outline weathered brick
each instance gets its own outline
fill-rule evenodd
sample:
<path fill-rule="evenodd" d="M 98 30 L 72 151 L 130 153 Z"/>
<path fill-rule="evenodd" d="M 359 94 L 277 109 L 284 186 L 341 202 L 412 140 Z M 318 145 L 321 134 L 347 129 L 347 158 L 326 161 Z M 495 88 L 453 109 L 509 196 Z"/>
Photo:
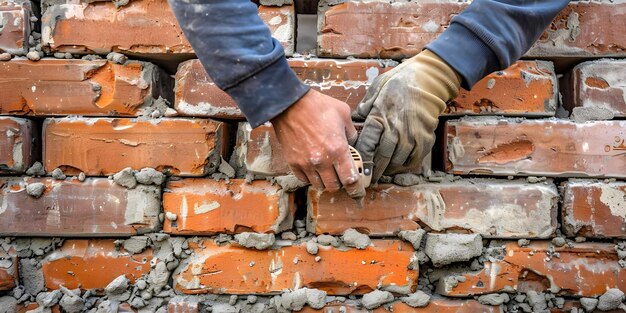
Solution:
<path fill-rule="evenodd" d="M 515 243 L 507 243 L 503 260 L 486 261 L 483 270 L 460 273 L 467 279 L 462 282 L 455 280 L 456 284 L 450 284 L 449 277 L 440 278 L 436 291 L 445 296 L 462 297 L 497 292 L 519 291 L 524 292 L 531 290 L 538 291 L 551 291 L 559 295 L 593 297 L 601 295 L 609 288 L 618 288 L 622 290 L 626 287 L 626 271 L 618 263 L 618 256 L 614 248 L 614 244 L 602 243 L 574 243 L 571 248 L 567 246 L 553 249 L 559 256 L 549 257 L 551 246 L 550 242 L 538 241 L 524 247 L 520 247 Z"/>
<path fill-rule="evenodd" d="M 0 248 L 0 291 L 8 291 L 13 289 L 17 285 L 18 281 L 18 261 L 15 249 L 11 246 L 8 251 L 1 247 Z"/>
<path fill-rule="evenodd" d="M 354 303 L 344 303 L 340 302 L 328 304 L 324 308 L 317 310 L 307 306 L 299 312 L 304 313 L 322 313 L 333 312 L 356 313 L 385 313 L 389 312 L 400 313 L 426 313 L 430 312 L 445 313 L 500 313 L 504 309 L 500 306 L 493 306 L 483 305 L 475 300 L 463 300 L 440 298 L 433 298 L 426 307 L 418 308 L 411 307 L 399 301 L 392 304 L 388 308 L 385 306 L 377 308 L 373 310 L 368 310 Z"/>
<path fill-rule="evenodd" d="M 41 312 L 38 310 L 42 310 L 43 308 L 40 309 L 40 305 L 35 302 L 31 303 L 27 303 L 19 304 L 17 306 L 17 313 L 24 313 L 37 312 Z M 54 305 L 48 310 L 51 310 L 47 312 L 54 313 L 61 313 L 61 309 L 59 305 Z"/>
<path fill-rule="evenodd" d="M 0 117 L 0 173 L 14 173 L 19 174 L 25 172 L 28 167 L 39 157 L 39 136 L 36 125 L 31 121 L 26 119 L 10 117 Z"/>
<path fill-rule="evenodd" d="M 626 139 L 626 121 L 598 121 L 583 123 L 576 123 L 565 120 L 539 120 L 481 119 L 476 118 L 446 121 L 445 148 L 446 171 L 454 174 L 523 175 L 577 177 L 626 177 L 624 166 L 626 159 L 624 139 Z"/>
<path fill-rule="evenodd" d="M 209 240 L 205 240 L 199 244 L 189 244 L 194 253 L 182 263 L 174 277 L 174 286 L 178 291 L 188 294 L 211 293 L 246 294 L 265 293 L 279 293 L 285 289 L 295 289 L 304 287 L 322 289 L 333 295 L 362 294 L 377 288 L 392 290 L 401 293 L 406 293 L 415 289 L 418 271 L 408 269 L 414 249 L 408 244 L 395 240 L 374 240 L 372 245 L 363 250 L 351 249 L 341 249 L 328 246 L 320 246 L 318 254 L 322 259 L 318 262 L 314 260 L 316 256 L 307 253 L 305 243 L 281 247 L 276 250 L 261 251 L 244 248 L 234 244 L 219 246 Z"/>
<path fill-rule="evenodd" d="M 565 80 L 566 84 L 560 89 L 564 96 L 563 106 L 571 112 L 576 111 L 582 111 L 602 109 L 612 112 L 615 117 L 626 117 L 626 61 L 622 60 L 618 60 L 604 59 L 606 60 L 591 61 L 578 64 L 568 75 Z"/>
<path fill-rule="evenodd" d="M 371 1 L 365 2 L 354 0 L 330 7 L 321 6 L 319 12 L 318 55 L 325 57 L 376 57 L 400 59 L 412 56 L 420 52 L 424 46 L 434 40 L 449 24 L 452 18 L 466 8 L 470 2 L 448 1 L 405 2 L 383 1 Z M 584 2 L 574 1 L 559 14 L 541 37 L 525 55 L 529 57 L 554 57 L 621 56 L 625 55 L 626 39 L 613 29 L 626 29 L 626 2 Z"/>
<path fill-rule="evenodd" d="M 48 172 L 58 167 L 70 175 L 75 175 L 82 171 L 89 175 L 111 175 L 127 167 L 138 169 L 149 167 L 168 171 L 176 175 L 187 176 L 199 176 L 211 173 L 220 160 L 228 132 L 224 129 L 227 125 L 217 121 L 196 119 L 159 119 L 155 120 L 141 119 L 92 118 L 66 118 L 62 119 L 46 119 L 43 132 L 44 140 L 44 165 Z"/>
<path fill-rule="evenodd" d="M 200 304 L 198 299 L 190 297 L 184 297 L 178 296 L 173 298 L 168 302 L 167 311 L 169 313 L 200 313 Z"/>
<path fill-rule="evenodd" d="M 150 270 L 150 262 L 153 256 L 150 248 L 138 254 L 132 254 L 119 247 L 115 246 L 114 240 L 95 240 L 66 240 L 62 246 L 47 256 L 42 262 L 42 268 L 46 289 L 59 289 L 60 284 L 69 289 L 81 288 L 81 290 L 96 289 L 103 289 L 112 281 L 121 275 L 125 275 L 132 283 Z"/>
<path fill-rule="evenodd" d="M 125 5 L 118 8 L 111 2 L 104 2 L 56 3 L 45 0 L 44 4 L 51 4 L 44 12 L 42 16 L 42 43 L 54 52 L 87 53 L 106 54 L 112 51 L 139 54 L 170 54 L 193 53 L 191 46 L 182 32 L 173 14 L 165 0 L 134 0 Z"/>
<path fill-rule="evenodd" d="M 475 84 L 471 91 L 461 89 L 458 97 L 448 102 L 444 115 L 482 115 L 492 114 L 512 116 L 516 115 L 531 116 L 554 116 L 558 102 L 558 86 L 553 64 L 547 61 L 518 61 L 505 70 L 492 73 Z"/>
<path fill-rule="evenodd" d="M 62 181 L 49 178 L 40 179 L 0 178 L 2 189 L 0 193 L 0 236 L 49 236 L 60 237 L 64 236 L 83 237 L 118 236 L 128 236 L 160 229 L 158 218 L 160 207 L 160 187 L 140 185 L 133 189 L 127 189 L 105 178 L 89 178 L 83 182 L 74 179 Z M 40 199 L 27 195 L 26 185 L 34 183 L 43 183 L 46 188 Z"/>
<path fill-rule="evenodd" d="M 374 60 L 354 60 L 310 59 L 294 58 L 288 60 L 290 67 L 304 83 L 325 94 L 346 102 L 354 109 L 365 95 L 367 87 L 375 77 L 392 68 L 393 63 Z M 236 119 L 243 119 L 243 115 L 231 98 L 214 84 L 198 60 L 189 60 L 179 66 L 176 76 L 176 86 L 175 91 L 176 95 L 175 106 L 178 112 L 184 115 L 195 116 L 203 116 Z"/>
<path fill-rule="evenodd" d="M 384 236 L 393 235 L 402 230 L 413 230 L 420 227 L 418 223 L 423 224 L 436 231 L 461 230 L 493 238 L 546 238 L 553 235 L 557 226 L 557 212 L 558 194 L 556 188 L 552 183 L 542 184 L 530 184 L 518 181 L 506 182 L 473 180 L 449 183 L 432 183 L 406 187 L 383 184 L 368 189 L 363 208 L 358 208 L 355 202 L 344 193 L 330 193 L 310 188 L 308 194 L 308 230 L 317 234 L 342 234 L 347 228 L 355 228 L 374 236 Z"/>
<path fill-rule="evenodd" d="M 0 89 L 12 91 L 0 97 L 0 114 L 48 116 L 52 115 L 123 116 L 135 116 L 150 112 L 153 108 L 153 101 L 160 96 L 171 101 L 173 97 L 171 90 L 172 82 L 168 75 L 157 67 L 147 62 L 131 61 L 121 65 L 103 60 L 90 61 L 74 59 L 70 60 L 44 59 L 37 62 L 25 60 L 13 60 L 9 62 L 0 62 Z"/>
<path fill-rule="evenodd" d="M 266 6 L 262 5 L 258 7 L 260 17 L 270 29 L 272 36 L 280 42 L 284 49 L 287 56 L 291 56 L 295 50 L 295 33 L 296 29 L 295 25 L 296 21 L 295 6 L 293 5 L 285 5 L 277 7 L 275 6 Z"/>
<path fill-rule="evenodd" d="M 165 219 L 164 232 L 179 234 L 207 235 L 218 233 L 236 233 L 245 232 L 276 233 L 292 228 L 295 211 L 295 198 L 293 194 L 285 192 L 276 184 L 272 185 L 269 181 L 253 181 L 250 185 L 242 179 L 235 179 L 228 182 L 209 179 L 184 179 L 168 183 L 163 196 L 163 206 L 166 214 L 176 214 L 176 220 Z"/>
<path fill-rule="evenodd" d="M 26 7 L 16 2 L 4 2 L 0 2 L 0 21 L 2 21 L 2 27 L 0 27 L 0 53 L 5 52 L 17 55 L 24 55 L 28 50 L 28 40 L 30 33 L 30 10 Z"/>
<path fill-rule="evenodd" d="M 247 172 L 259 175 L 274 176 L 287 175 L 290 171 L 287 161 L 284 159 L 282 147 L 278 141 L 273 126 L 268 123 L 262 125 L 256 128 L 252 129 L 249 123 L 239 123 L 237 135 L 237 142 L 234 154 L 239 167 L 245 168 Z"/>
<path fill-rule="evenodd" d="M 571 180 L 564 184 L 562 212 L 563 222 L 563 232 L 568 236 L 578 236 L 600 238 L 615 237 L 622 238 L 626 238 L 626 182 L 613 182 L 609 183 L 597 181 Z"/>

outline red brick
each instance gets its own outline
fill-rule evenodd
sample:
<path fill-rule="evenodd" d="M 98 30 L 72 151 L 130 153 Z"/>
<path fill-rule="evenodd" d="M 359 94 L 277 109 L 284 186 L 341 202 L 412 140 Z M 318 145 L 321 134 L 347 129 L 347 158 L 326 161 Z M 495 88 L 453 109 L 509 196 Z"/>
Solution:
<path fill-rule="evenodd" d="M 431 312 L 444 313 L 500 313 L 504 309 L 500 306 L 493 306 L 483 305 L 475 300 L 463 300 L 439 298 L 433 298 L 426 307 L 420 308 L 413 308 L 401 302 L 396 302 L 390 305 L 390 308 L 382 307 L 372 310 L 364 309 L 353 303 L 345 303 L 339 302 L 326 305 L 323 309 L 316 310 L 307 306 L 299 312 L 304 313 L 324 313 L 333 312 L 356 313 L 385 313 L 389 312 L 400 313 L 427 313 Z"/>
<path fill-rule="evenodd" d="M 569 74 L 566 80 L 566 83 L 561 90 L 564 95 L 564 106 L 571 112 L 574 110 L 587 110 L 599 108 L 610 111 L 617 117 L 626 117 L 626 61 L 622 60 L 601 60 L 597 61 L 591 61 L 578 64 Z"/>
<path fill-rule="evenodd" d="M 272 34 L 272 36 L 278 40 L 284 48 L 286 56 L 291 56 L 295 50 L 295 36 L 296 26 L 295 28 L 296 18 L 295 9 L 294 5 L 284 5 L 279 7 L 271 6 L 265 6 L 261 5 L 258 9 L 261 18 L 269 28 Z"/>
<path fill-rule="evenodd" d="M 167 313 L 197 313 L 201 312 L 200 309 L 200 304 L 198 299 L 189 297 L 190 298 L 184 297 L 173 297 L 169 302 L 167 308 Z"/>
<path fill-rule="evenodd" d="M 252 129 L 249 123 L 239 123 L 238 129 L 236 149 L 234 155 L 237 159 L 238 166 L 246 168 L 247 172 L 259 175 L 274 176 L 287 175 L 290 171 L 288 164 L 282 154 L 282 147 L 279 143 L 272 125 L 267 123 Z"/>
<path fill-rule="evenodd" d="M 10 117 L 0 117 L 0 173 L 12 173 L 19 174 L 25 172 L 28 167 L 39 157 L 39 136 L 36 125 L 31 121 L 26 119 Z"/>
<path fill-rule="evenodd" d="M 345 60 L 309 59 L 293 58 L 288 61 L 291 68 L 302 81 L 325 94 L 346 102 L 354 109 L 365 95 L 367 86 L 375 77 L 392 68 L 381 66 L 382 62 L 375 60 Z M 243 115 L 231 98 L 214 84 L 198 60 L 191 60 L 180 64 L 176 76 L 176 86 L 175 91 L 176 95 L 175 106 L 177 111 L 183 115 L 216 117 L 234 119 L 243 119 Z"/>
<path fill-rule="evenodd" d="M 563 205 L 561 206 L 563 219 L 563 231 L 568 236 L 580 236 L 598 238 L 605 238 L 609 237 L 626 238 L 626 182 L 614 182 L 610 183 L 595 181 L 572 180 L 564 184 Z"/>
<path fill-rule="evenodd" d="M 2 190 L 0 197 L 0 236 L 66 236 L 81 237 L 126 236 L 157 230 L 161 228 L 158 218 L 160 207 L 160 187 L 139 185 L 133 189 L 127 189 L 118 185 L 111 180 L 100 178 L 88 178 L 84 183 L 74 179 L 62 181 L 49 178 L 43 179 L 1 178 L 0 183 Z M 36 199 L 27 194 L 26 185 L 39 182 L 43 183 L 46 189 L 43 195 Z"/>
<path fill-rule="evenodd" d="M 6 2 L 0 2 L 0 20 L 2 20 L 2 28 L 0 28 L 0 53 L 5 52 L 12 54 L 21 55 L 25 54 L 28 50 L 28 40 L 30 33 L 30 12 L 28 8 L 18 3 Z"/>
<path fill-rule="evenodd" d="M 133 0 L 126 5 L 116 8 L 112 2 L 102 2 L 67 4 L 56 4 L 47 8 L 42 17 L 42 43 L 54 52 L 87 53 L 105 54 L 113 51 L 140 54 L 150 54 L 193 53 L 192 49 L 178 25 L 174 16 L 165 0 Z"/>
<path fill-rule="evenodd" d="M 449 1 L 441 2 L 434 1 L 420 2 L 379 1 L 350 1 L 328 8 L 322 7 L 319 13 L 318 55 L 325 57 L 344 57 L 351 56 L 367 58 L 376 57 L 400 59 L 412 56 L 420 52 L 424 46 L 434 40 L 449 24 L 451 19 L 467 7 L 468 2 Z M 572 2 L 559 14 L 534 46 L 526 53 L 526 57 L 553 57 L 621 56 L 625 55 L 626 40 L 617 29 L 626 29 L 626 4 L 619 2 L 615 3 L 599 2 Z"/>
<path fill-rule="evenodd" d="M 422 224 L 435 231 L 460 230 L 493 238 L 546 238 L 553 235 L 557 226 L 557 210 L 558 194 L 553 184 L 529 184 L 517 181 L 511 182 L 484 181 L 475 180 L 450 183 L 432 184 L 421 184 L 409 187 L 382 184 L 377 187 L 368 189 L 363 208 L 358 208 L 355 202 L 344 193 L 332 193 L 309 189 L 308 198 L 308 230 L 317 234 L 341 234 L 348 228 L 358 229 L 373 236 L 384 236 L 393 235 L 402 230 L 416 230 Z"/>
<path fill-rule="evenodd" d="M 150 262 L 153 256 L 150 249 L 134 255 L 127 252 L 122 248 L 116 248 L 113 240 L 66 240 L 62 247 L 48 255 L 42 262 L 42 269 L 45 281 L 45 287 L 49 289 L 58 289 L 60 285 L 70 289 L 81 288 L 81 290 L 98 289 L 103 289 L 112 281 L 121 275 L 125 275 L 132 283 L 150 270 Z"/>
<path fill-rule="evenodd" d="M 448 121 L 446 127 L 445 143 L 446 147 L 446 170 L 453 174 L 524 175 L 578 177 L 626 177 L 624 166 L 626 159 L 624 139 L 626 139 L 626 121 L 599 121 L 583 123 L 576 123 L 565 120 L 519 120 L 495 119 L 465 119 Z"/>
<path fill-rule="evenodd" d="M 154 119 L 78 118 L 67 118 L 65 119 L 47 119 L 44 123 L 44 165 L 48 172 L 58 167 L 64 170 L 67 174 L 74 175 L 82 171 L 89 175 L 111 175 L 127 167 L 135 169 L 150 167 L 160 170 L 168 170 L 175 175 L 188 176 L 198 176 L 210 174 L 219 160 L 228 132 L 224 129 L 227 125 L 212 120 L 190 119 Z"/>
<path fill-rule="evenodd" d="M 18 281 L 18 261 L 15 249 L 11 247 L 8 251 L 1 247 L 0 248 L 0 291 L 8 291 L 13 289 L 17 285 Z"/>
<path fill-rule="evenodd" d="M 140 115 L 150 109 L 154 100 L 161 96 L 172 101 L 171 80 L 166 73 L 150 63 L 135 61 L 131 61 L 123 65 L 116 64 L 102 60 L 91 61 L 74 59 L 70 60 L 44 59 L 37 62 L 25 60 L 13 60 L 9 62 L 0 62 L 0 89 L 13 91 L 0 98 L 0 114 L 49 116 L 53 115 L 122 116 L 135 116 Z"/>
<path fill-rule="evenodd" d="M 492 114 L 513 116 L 513 115 L 536 116 L 554 116 L 558 102 L 558 95 L 557 80 L 552 62 L 542 61 L 518 61 L 505 70 L 492 73 L 475 84 L 471 91 L 461 90 L 458 97 L 449 102 L 443 115 L 485 115 Z"/>
<path fill-rule="evenodd" d="M 503 261 L 485 262 L 484 269 L 474 272 L 461 273 L 467 279 L 454 287 L 445 285 L 446 278 L 440 279 L 437 288 L 438 293 L 446 296 L 461 297 L 497 292 L 507 292 L 513 290 L 523 293 L 532 290 L 539 292 L 550 290 L 559 295 L 572 296 L 595 297 L 601 295 L 609 288 L 618 288 L 625 291 L 626 285 L 626 271 L 618 263 L 618 256 L 614 248 L 614 244 L 602 243 L 576 243 L 570 248 L 566 246 L 554 249 L 560 257 L 547 258 L 550 242 L 534 242 L 530 245 L 522 248 L 515 243 L 506 243 L 506 251 Z"/>
<path fill-rule="evenodd" d="M 283 192 L 278 185 L 265 181 L 253 181 L 250 185 L 242 179 L 229 180 L 229 182 L 206 179 L 186 179 L 168 182 L 163 197 L 163 207 L 165 212 L 177 215 L 176 221 L 165 220 L 164 231 L 172 234 L 207 235 L 218 233 L 234 233 L 247 232 L 276 233 L 292 228 L 295 211 L 295 196 L 291 193 Z"/>
<path fill-rule="evenodd" d="M 408 269 L 414 249 L 408 244 L 395 240 L 375 240 L 371 246 L 364 250 L 335 248 L 328 246 L 320 246 L 318 254 L 322 259 L 317 263 L 314 256 L 308 253 L 304 244 L 298 244 L 282 247 L 276 250 L 263 251 L 248 249 L 235 245 L 219 246 L 209 240 L 205 240 L 199 245 L 189 243 L 194 253 L 179 266 L 179 271 L 174 277 L 174 285 L 177 290 L 186 294 L 215 293 L 241 294 L 278 293 L 285 289 L 295 289 L 304 287 L 322 289 L 332 295 L 363 294 L 379 287 L 405 293 L 415 289 L 418 271 Z"/>
<path fill-rule="evenodd" d="M 30 303 L 26 304 L 26 303 L 17 305 L 17 313 L 23 313 L 38 312 L 40 305 L 34 302 Z M 61 313 L 61 310 L 59 305 L 53 305 L 48 312 L 55 313 Z"/>

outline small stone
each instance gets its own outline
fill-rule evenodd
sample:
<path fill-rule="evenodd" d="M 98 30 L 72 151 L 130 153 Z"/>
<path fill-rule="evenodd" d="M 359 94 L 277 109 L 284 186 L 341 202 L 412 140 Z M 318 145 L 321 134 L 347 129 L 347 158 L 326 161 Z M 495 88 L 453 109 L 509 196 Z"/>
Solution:
<path fill-rule="evenodd" d="M 297 228 L 304 228 L 306 225 L 304 221 L 302 220 L 295 220 L 294 225 Z"/>
<path fill-rule="evenodd" d="M 29 51 L 26 56 L 29 60 L 34 61 L 38 61 L 42 58 L 41 57 L 39 53 L 40 52 L 34 51 Z"/>
<path fill-rule="evenodd" d="M 297 239 L 297 235 L 292 232 L 289 231 L 281 233 L 281 239 L 286 240 L 291 240 L 293 241 Z"/>
<path fill-rule="evenodd" d="M 274 234 L 264 234 L 248 232 L 243 233 L 237 234 L 236 233 L 235 238 L 238 244 L 247 248 L 253 248 L 259 250 L 265 250 L 269 248 L 274 244 L 275 240 Z"/>
<path fill-rule="evenodd" d="M 26 188 L 27 194 L 35 198 L 40 198 L 45 190 L 46 186 L 42 183 L 38 182 L 36 183 L 32 183 L 27 185 Z"/>
<path fill-rule="evenodd" d="M 78 176 L 78 180 L 81 182 L 84 182 L 86 180 L 86 176 L 84 172 L 80 172 Z"/>
<path fill-rule="evenodd" d="M 106 58 L 110 61 L 117 64 L 123 64 L 127 61 L 127 57 L 124 55 L 120 53 L 114 52 L 112 52 L 108 54 Z"/>
<path fill-rule="evenodd" d="M 8 53 L 0 53 L 0 61 L 10 61 L 12 59 L 12 55 Z"/>
<path fill-rule="evenodd" d="M 311 240 L 308 240 L 306 244 L 306 249 L 308 253 L 312 255 L 316 255 L 318 253 L 319 249 L 317 243 Z"/>
<path fill-rule="evenodd" d="M 248 295 L 247 297 L 247 301 L 249 304 L 253 304 L 257 302 L 257 296 L 255 295 Z"/>
<path fill-rule="evenodd" d="M 52 171 L 51 176 L 56 180 L 65 180 L 66 178 L 66 176 L 60 168 L 56 168 Z"/>
<path fill-rule="evenodd" d="M 585 312 L 593 312 L 596 308 L 599 301 L 598 299 L 594 298 L 581 298 L 580 300 L 581 304 L 585 310 Z"/>
<path fill-rule="evenodd" d="M 371 245 L 371 239 L 365 234 L 360 233 L 354 229 L 351 228 L 346 230 L 342 236 L 342 239 L 345 245 L 349 247 L 353 247 L 359 249 L 364 249 Z M 319 243 L 319 238 L 318 241 Z"/>
<path fill-rule="evenodd" d="M 367 309 L 371 310 L 377 308 L 386 303 L 390 302 L 394 300 L 394 295 L 387 291 L 375 290 L 362 296 L 362 302 L 363 306 Z"/>
<path fill-rule="evenodd" d="M 315 258 L 315 262 L 320 262 L 322 258 L 320 257 L 322 256 L 316 256 Z"/>
<path fill-rule="evenodd" d="M 331 245 L 335 247 L 339 246 L 339 242 L 338 239 L 330 235 L 320 235 L 317 237 L 317 241 L 320 245 L 325 246 L 331 246 Z"/>
<path fill-rule="evenodd" d="M 510 299 L 508 295 L 509 294 L 503 293 L 501 294 L 493 294 L 483 295 L 481 296 L 477 299 L 479 303 L 486 305 L 498 306 L 509 301 Z"/>
<path fill-rule="evenodd" d="M 557 247 L 561 247 L 565 245 L 566 243 L 566 242 L 565 238 L 561 237 L 556 237 L 552 239 L 552 244 Z"/>
<path fill-rule="evenodd" d="M 113 179 L 115 183 L 124 187 L 131 189 L 136 187 L 137 183 L 137 181 L 134 175 L 132 168 L 128 167 L 113 175 Z"/>
<path fill-rule="evenodd" d="M 232 166 L 222 158 L 221 162 L 218 168 L 218 171 L 223 174 L 227 176 L 228 178 L 232 178 L 235 177 L 236 172 Z"/>
<path fill-rule="evenodd" d="M 234 306 L 237 302 L 238 298 L 237 295 L 231 295 L 229 300 L 229 304 L 232 306 Z"/>
<path fill-rule="evenodd" d="M 41 162 L 37 161 L 26 171 L 26 175 L 31 176 L 44 176 L 46 173 L 43 166 Z"/>
<path fill-rule="evenodd" d="M 430 300 L 430 296 L 424 292 L 420 290 L 418 290 L 418 291 L 405 297 L 400 298 L 401 301 L 406 304 L 412 307 L 416 308 L 423 307 L 427 306 Z"/>
<path fill-rule="evenodd" d="M 597 309 L 603 311 L 607 311 L 617 309 L 621 305 L 624 300 L 625 296 L 624 292 L 616 288 L 612 288 L 607 290 L 604 294 L 600 296 L 598 300 Z"/>
<path fill-rule="evenodd" d="M 518 246 L 523 247 L 530 245 L 530 240 L 526 239 L 519 239 L 518 242 Z"/>

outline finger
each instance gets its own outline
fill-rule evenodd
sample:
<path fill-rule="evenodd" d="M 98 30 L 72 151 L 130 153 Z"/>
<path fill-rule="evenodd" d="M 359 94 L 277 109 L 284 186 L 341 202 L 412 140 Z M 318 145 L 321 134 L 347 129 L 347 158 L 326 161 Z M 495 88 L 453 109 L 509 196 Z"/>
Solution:
<path fill-rule="evenodd" d="M 367 117 L 371 111 L 373 105 L 386 81 L 388 80 L 388 75 L 383 74 L 375 78 L 371 85 L 367 89 L 365 97 L 361 101 L 357 107 L 356 112 L 357 117 L 363 118 L 363 119 Z"/>
<path fill-rule="evenodd" d="M 360 154 L 364 161 L 373 161 L 377 146 L 379 145 L 379 142 L 384 129 L 383 125 L 379 117 L 369 115 L 364 124 L 361 132 L 355 145 L 355 147 Z"/>
<path fill-rule="evenodd" d="M 294 167 L 291 167 L 291 172 L 292 170 L 293 175 L 301 181 L 306 183 L 310 183 L 305 173 L 298 168 Z"/>
<path fill-rule="evenodd" d="M 348 149 L 346 149 L 334 163 L 334 169 L 338 176 L 341 183 L 350 197 L 355 199 L 365 197 L 365 187 L 361 179 L 361 173 L 359 173 L 356 165 L 351 157 Z"/>
<path fill-rule="evenodd" d="M 397 144 L 388 166 L 391 167 L 402 167 L 411 157 L 414 153 L 415 143 L 415 138 L 404 138 L 404 140 L 400 142 L 400 140 Z"/>
<path fill-rule="evenodd" d="M 359 136 L 357 131 L 354 125 L 350 119 L 349 117 L 347 122 L 346 120 L 346 126 L 345 131 L 347 140 L 349 145 L 354 146 Z"/>
<path fill-rule="evenodd" d="M 327 164 L 331 166 L 326 166 L 323 168 L 318 168 L 317 171 L 319 177 L 321 178 L 323 186 L 327 191 L 332 192 L 336 192 L 341 188 L 341 184 L 339 179 L 335 171 L 334 166 L 333 168 L 331 164 Z"/>
<path fill-rule="evenodd" d="M 372 182 L 377 182 L 384 173 L 388 166 L 396 147 L 397 143 L 397 137 L 396 139 L 388 129 L 381 137 L 381 140 L 379 145 L 374 156 L 374 167 L 372 177 Z"/>
<path fill-rule="evenodd" d="M 309 167 L 311 168 L 305 169 L 303 170 L 307 177 L 307 179 L 311 184 L 314 188 L 320 189 L 324 189 L 325 187 L 323 183 L 323 181 L 314 167 Z"/>

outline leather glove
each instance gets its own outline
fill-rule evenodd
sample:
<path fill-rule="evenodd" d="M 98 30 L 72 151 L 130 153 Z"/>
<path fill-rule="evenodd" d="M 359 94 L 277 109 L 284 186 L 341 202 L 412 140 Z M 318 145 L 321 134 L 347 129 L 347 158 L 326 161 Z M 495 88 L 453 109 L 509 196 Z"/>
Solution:
<path fill-rule="evenodd" d="M 434 132 L 438 123 L 438 117 L 444 111 L 447 101 L 458 95 L 460 80 L 458 74 L 436 55 L 427 49 L 404 62 L 392 70 L 377 77 L 368 90 L 364 99 L 357 108 L 356 115 L 366 119 L 361 133 L 355 147 L 361 154 L 364 161 L 373 162 L 372 184 L 384 174 L 390 175 L 405 172 L 415 172 L 420 168 L 423 158 L 430 152 L 435 140 Z"/>

